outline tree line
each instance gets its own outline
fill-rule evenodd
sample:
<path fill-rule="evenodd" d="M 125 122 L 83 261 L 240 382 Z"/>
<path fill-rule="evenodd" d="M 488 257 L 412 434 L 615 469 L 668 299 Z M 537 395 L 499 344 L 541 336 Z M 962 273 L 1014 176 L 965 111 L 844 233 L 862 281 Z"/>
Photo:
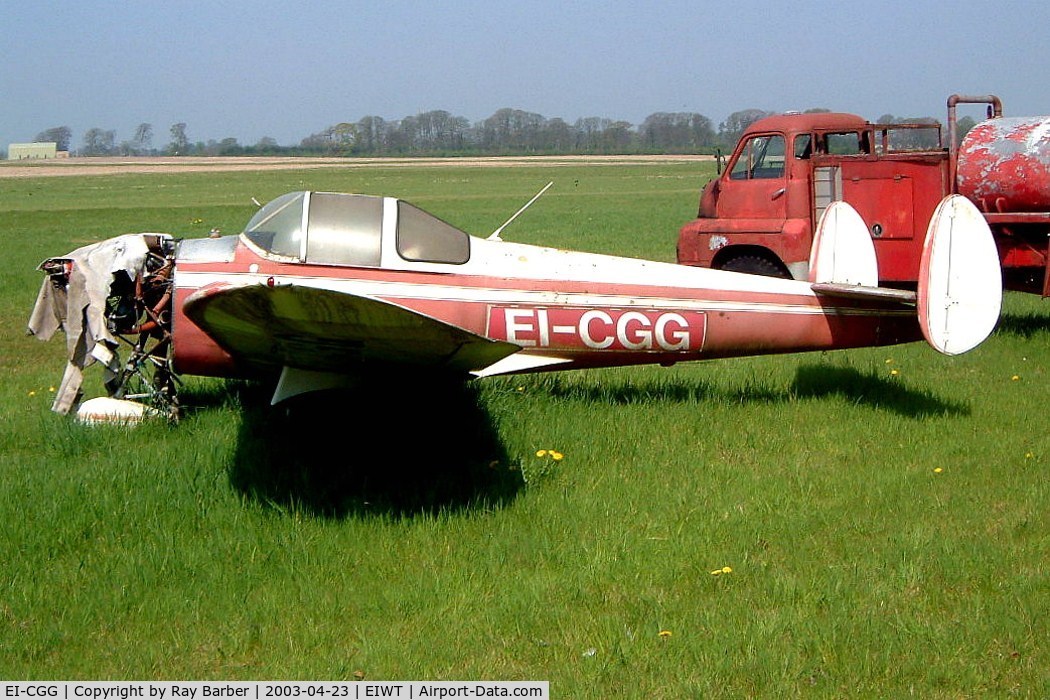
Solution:
<path fill-rule="evenodd" d="M 340 122 L 302 139 L 298 145 L 281 145 L 268 136 L 251 145 L 240 144 L 236 138 L 192 142 L 185 122 L 170 125 L 166 137 L 157 137 L 151 124 L 141 123 L 131 138 L 117 142 L 116 131 L 92 128 L 83 133 L 77 156 L 231 156 L 254 155 L 387 156 L 669 153 L 709 153 L 731 149 L 745 129 L 754 121 L 774 113 L 753 108 L 734 112 L 717 126 L 703 114 L 687 112 L 655 112 L 638 125 L 601 117 L 581 118 L 572 123 L 517 109 L 505 108 L 476 123 L 442 110 L 433 110 L 395 120 L 370 115 L 353 122 Z M 73 132 L 64 125 L 39 132 L 35 140 L 58 143 L 58 150 L 71 151 Z M 904 120 L 884 114 L 878 122 L 935 121 L 931 117 Z M 808 112 L 827 112 L 821 107 Z"/>

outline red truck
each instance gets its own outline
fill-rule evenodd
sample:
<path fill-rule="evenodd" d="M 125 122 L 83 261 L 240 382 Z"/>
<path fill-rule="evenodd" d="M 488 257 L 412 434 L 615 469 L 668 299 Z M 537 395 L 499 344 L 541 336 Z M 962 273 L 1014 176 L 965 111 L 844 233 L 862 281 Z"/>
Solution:
<path fill-rule="evenodd" d="M 877 124 L 846 113 L 794 113 L 764 118 L 747 128 L 718 177 L 707 184 L 701 193 L 698 217 L 681 228 L 677 248 L 678 263 L 806 280 L 813 232 L 821 214 L 831 201 L 845 200 L 857 210 L 870 229 L 878 255 L 881 285 L 907 287 L 915 285 L 927 225 L 937 204 L 949 193 L 966 195 L 983 212 L 995 235 L 1006 289 L 1050 295 L 1050 117 L 1003 118 L 1001 101 L 995 96 L 952 96 L 948 100 L 948 144 L 938 123 Z M 957 105 L 961 103 L 987 104 L 988 119 L 974 126 L 957 147 Z"/>

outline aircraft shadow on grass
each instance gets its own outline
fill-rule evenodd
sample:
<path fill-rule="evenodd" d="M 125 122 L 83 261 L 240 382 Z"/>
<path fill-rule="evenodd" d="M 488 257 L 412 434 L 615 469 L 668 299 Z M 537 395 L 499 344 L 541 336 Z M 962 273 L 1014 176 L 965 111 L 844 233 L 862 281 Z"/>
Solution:
<path fill-rule="evenodd" d="M 481 405 L 475 385 L 424 378 L 393 380 L 385 378 L 370 380 L 352 390 L 326 391 L 295 398 L 272 408 L 267 402 L 272 388 L 241 384 L 237 390 L 260 395 L 244 397 L 242 421 L 229 477 L 232 485 L 252 500 L 279 508 L 298 508 L 324 517 L 341 518 L 353 515 L 371 515 L 404 518 L 426 513 L 499 507 L 511 501 L 523 485 L 522 477 L 504 450 L 492 420 Z"/>
<path fill-rule="evenodd" d="M 586 385 L 571 383 L 558 376 L 547 379 L 545 390 L 552 396 L 591 403 L 628 404 L 650 402 L 665 402 L 669 403 L 719 401 L 742 404 L 787 402 L 793 399 L 840 396 L 857 405 L 886 410 L 911 418 L 935 416 L 968 415 L 971 409 L 964 403 L 940 399 L 929 392 L 910 389 L 898 381 L 872 372 L 863 373 L 855 369 L 831 367 L 821 364 L 807 364 L 799 367 L 790 388 L 781 389 L 750 383 L 728 390 L 705 381 L 693 382 L 680 377 L 670 381 L 638 382 Z"/>
<path fill-rule="evenodd" d="M 1001 314 L 996 329 L 996 333 L 1012 335 L 1026 339 L 1029 339 L 1039 334 L 1050 333 L 1050 314 L 1032 314 Z"/>
<path fill-rule="evenodd" d="M 790 390 L 791 395 L 801 398 L 819 398 L 831 396 L 840 396 L 857 405 L 891 411 L 905 417 L 919 419 L 934 416 L 963 416 L 971 414 L 967 403 L 938 398 L 930 392 L 912 389 L 902 385 L 900 381 L 870 371 L 862 373 L 855 369 L 813 364 L 800 366 Z"/>
<path fill-rule="evenodd" d="M 263 383 L 229 383 L 221 391 L 203 390 L 192 401 L 199 409 L 233 401 L 241 406 L 242 420 L 229 476 L 232 486 L 252 500 L 278 508 L 299 508 L 324 517 L 340 518 L 358 514 L 404 518 L 425 513 L 501 507 L 514 499 L 524 483 L 499 439 L 498 429 L 480 401 L 478 384 L 415 377 L 403 380 L 375 379 L 350 390 L 321 392 L 299 397 L 272 408 L 267 402 L 271 389 Z M 786 402 L 800 398 L 842 397 L 857 405 L 891 411 L 910 418 L 969 414 L 969 406 L 905 387 L 898 381 L 869 372 L 816 364 L 800 366 L 790 387 L 778 389 L 749 384 L 735 391 L 683 379 L 582 384 L 553 376 L 541 381 L 541 391 L 562 399 L 611 405 L 638 403 L 727 401 L 741 404 Z"/>

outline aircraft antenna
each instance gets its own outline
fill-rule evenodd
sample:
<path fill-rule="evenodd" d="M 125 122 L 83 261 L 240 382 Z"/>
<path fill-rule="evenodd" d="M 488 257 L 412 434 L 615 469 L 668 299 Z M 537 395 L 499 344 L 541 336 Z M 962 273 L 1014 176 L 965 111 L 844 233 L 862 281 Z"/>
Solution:
<path fill-rule="evenodd" d="M 500 233 L 523 212 L 543 195 L 554 183 L 551 181 L 543 188 L 531 199 L 488 237 L 487 240 L 501 241 Z"/>

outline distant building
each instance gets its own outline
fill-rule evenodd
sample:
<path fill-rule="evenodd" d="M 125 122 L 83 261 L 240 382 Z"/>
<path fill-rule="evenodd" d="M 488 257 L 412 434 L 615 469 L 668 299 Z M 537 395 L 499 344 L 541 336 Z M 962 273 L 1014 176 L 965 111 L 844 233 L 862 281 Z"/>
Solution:
<path fill-rule="evenodd" d="M 34 143 L 15 143 L 9 144 L 8 151 L 8 160 L 42 159 L 58 157 L 57 144 L 54 142 L 36 142 Z"/>

